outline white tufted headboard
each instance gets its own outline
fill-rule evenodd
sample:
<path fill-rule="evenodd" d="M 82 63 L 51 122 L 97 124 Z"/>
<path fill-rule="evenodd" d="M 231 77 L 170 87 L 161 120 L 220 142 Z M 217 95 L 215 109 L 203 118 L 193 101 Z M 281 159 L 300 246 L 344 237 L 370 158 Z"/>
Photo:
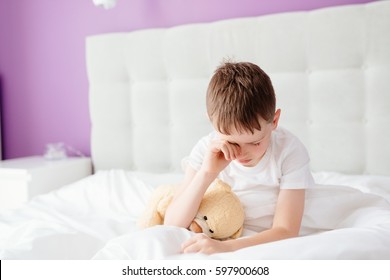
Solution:
<path fill-rule="evenodd" d="M 213 72 L 223 59 L 228 57 L 238 61 L 250 61 L 256 63 L 268 73 L 273 81 L 277 96 L 278 107 L 282 109 L 280 124 L 297 134 L 310 150 L 313 171 L 336 171 L 344 173 L 390 175 L 390 1 L 382 1 L 369 4 L 337 7 L 305 12 L 298 12 L 228 20 L 212 23 L 186 25 L 165 29 L 144 30 L 128 33 L 104 34 L 87 38 L 87 67 L 90 86 L 90 109 L 92 125 L 92 157 L 96 169 L 122 168 L 142 171 L 167 172 L 180 170 L 180 160 L 188 153 L 199 138 L 211 130 L 205 111 L 205 95 L 208 82 Z"/>

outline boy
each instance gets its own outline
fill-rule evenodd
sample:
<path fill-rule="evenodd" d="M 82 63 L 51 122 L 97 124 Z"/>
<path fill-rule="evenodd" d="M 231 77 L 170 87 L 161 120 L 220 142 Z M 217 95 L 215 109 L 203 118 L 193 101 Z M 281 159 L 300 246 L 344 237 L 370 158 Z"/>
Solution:
<path fill-rule="evenodd" d="M 267 74 L 256 65 L 251 63 L 236 63 L 226 62 L 217 69 L 210 82 L 207 93 L 207 112 L 215 132 L 201 139 L 194 148 L 186 162 L 186 170 L 185 177 L 166 213 L 164 224 L 187 228 L 194 217 L 204 194 L 211 182 L 217 177 L 230 184 L 243 203 L 246 214 L 245 228 L 255 231 L 253 235 L 235 240 L 219 241 L 210 238 L 203 234 L 197 234 L 182 244 L 182 252 L 187 253 L 203 253 L 208 254 L 232 251 L 259 244 L 298 236 L 304 209 L 305 190 L 314 184 L 309 165 L 309 157 L 304 146 L 295 136 L 278 126 L 281 110 L 276 108 L 276 99 L 271 81 Z M 268 206 L 273 204 L 272 209 L 264 210 L 264 198 L 269 202 Z M 266 222 L 265 216 L 273 217 L 271 221 Z"/>

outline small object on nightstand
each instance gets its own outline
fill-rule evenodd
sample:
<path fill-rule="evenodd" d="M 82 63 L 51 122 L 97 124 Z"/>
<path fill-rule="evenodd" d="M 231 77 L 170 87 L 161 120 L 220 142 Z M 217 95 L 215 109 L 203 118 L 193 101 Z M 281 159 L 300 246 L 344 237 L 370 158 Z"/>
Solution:
<path fill-rule="evenodd" d="M 74 182 L 92 174 L 92 166 L 91 159 L 86 157 L 69 157 L 59 160 L 47 160 L 41 156 L 27 157 L 0 161 L 0 210 L 17 208 L 37 195 L 50 192 L 63 186 Z"/>
<path fill-rule="evenodd" d="M 67 158 L 67 157 L 66 149 L 64 143 L 50 143 L 46 145 L 46 149 L 44 154 L 44 158 L 48 160 L 61 160 Z"/>

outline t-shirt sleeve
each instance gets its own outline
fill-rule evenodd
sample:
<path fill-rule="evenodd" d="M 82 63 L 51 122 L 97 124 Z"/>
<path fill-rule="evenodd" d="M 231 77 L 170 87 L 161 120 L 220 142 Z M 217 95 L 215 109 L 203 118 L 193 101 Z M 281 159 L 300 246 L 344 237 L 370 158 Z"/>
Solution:
<path fill-rule="evenodd" d="M 182 163 L 182 169 L 185 171 L 188 165 L 192 168 L 197 171 L 199 170 L 201 166 L 206 152 L 210 142 L 213 136 L 212 134 L 209 135 L 204 137 L 200 139 L 190 152 L 189 156 L 183 158 Z"/>
<path fill-rule="evenodd" d="M 280 189 L 306 189 L 312 187 L 315 183 L 311 172 L 310 165 L 310 160 L 309 155 L 305 146 L 296 138 L 286 147 L 282 158 L 281 167 L 281 172 Z"/>

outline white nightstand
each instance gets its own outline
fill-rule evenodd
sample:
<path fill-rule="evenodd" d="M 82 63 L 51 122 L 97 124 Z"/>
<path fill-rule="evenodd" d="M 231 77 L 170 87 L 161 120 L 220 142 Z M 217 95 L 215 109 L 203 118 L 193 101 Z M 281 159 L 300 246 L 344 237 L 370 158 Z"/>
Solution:
<path fill-rule="evenodd" d="M 46 193 L 65 185 L 76 181 L 92 174 L 92 164 L 90 158 L 72 157 L 59 160 L 49 160 L 45 159 L 41 156 L 29 157 L 0 161 L 0 210 L 16 208 L 29 200 L 36 195 Z"/>

